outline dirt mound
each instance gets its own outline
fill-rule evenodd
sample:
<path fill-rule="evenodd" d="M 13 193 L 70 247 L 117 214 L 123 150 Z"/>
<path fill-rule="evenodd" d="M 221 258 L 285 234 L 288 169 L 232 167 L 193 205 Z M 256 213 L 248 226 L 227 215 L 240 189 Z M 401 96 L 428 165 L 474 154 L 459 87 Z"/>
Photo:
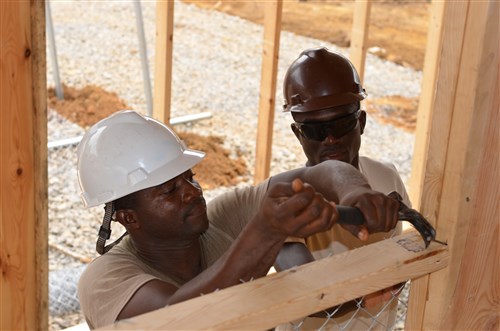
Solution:
<path fill-rule="evenodd" d="M 63 117 L 79 125 L 83 128 L 87 128 L 102 119 L 117 111 L 121 110 L 128 109 L 127 105 L 118 97 L 116 93 L 108 92 L 98 86 L 92 85 L 88 85 L 81 89 L 70 87 L 63 84 L 64 99 L 61 100 L 56 97 L 54 88 L 49 88 L 48 93 L 48 107 L 55 110 Z"/>
<path fill-rule="evenodd" d="M 380 98 L 372 100 L 367 100 L 367 112 L 374 117 L 380 122 L 390 124 L 409 132 L 414 132 L 416 127 L 418 103 L 420 99 L 416 98 L 407 98 L 399 96 L 392 96 L 388 97 Z"/>
<path fill-rule="evenodd" d="M 64 100 L 59 100 L 56 96 L 54 88 L 48 89 L 48 105 L 62 116 L 84 128 L 88 128 L 95 123 L 117 111 L 130 108 L 118 97 L 116 93 L 108 92 L 98 86 L 89 85 L 81 89 L 63 86 Z M 215 136 L 203 136 L 191 133 L 177 132 L 182 140 L 183 139 L 189 147 L 208 153 L 203 161 L 193 168 L 196 178 L 204 189 L 211 189 L 223 186 L 228 186 L 235 185 L 239 182 L 239 178 L 248 172 L 245 161 L 240 156 L 235 159 L 230 157 L 231 153 L 227 150 L 223 148 L 223 138 Z"/>

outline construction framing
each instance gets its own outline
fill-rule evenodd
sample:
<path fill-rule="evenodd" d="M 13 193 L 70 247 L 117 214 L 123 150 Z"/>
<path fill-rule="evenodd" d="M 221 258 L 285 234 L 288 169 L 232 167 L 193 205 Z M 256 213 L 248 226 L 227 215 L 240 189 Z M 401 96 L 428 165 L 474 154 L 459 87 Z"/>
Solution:
<path fill-rule="evenodd" d="M 319 276 L 344 268 L 339 258 L 322 260 L 289 272 L 261 279 L 188 301 L 115 325 L 116 329 L 154 329 L 178 326 L 205 329 L 243 327 L 263 329 L 283 320 L 283 311 L 301 316 L 309 312 L 310 305 L 320 308 L 411 278 L 412 282 L 406 325 L 407 330 L 498 329 L 499 321 L 499 190 L 500 186 L 498 154 L 499 148 L 499 2 L 495 0 L 433 1 L 418 118 L 410 194 L 415 206 L 435 224 L 440 239 L 448 241 L 446 249 L 435 245 L 410 257 L 393 240 L 374 244 L 371 249 L 392 252 L 374 262 L 364 248 L 349 252 L 349 260 L 366 261 L 352 276 L 352 283 L 341 272 L 336 278 Z M 48 220 L 47 173 L 47 127 L 44 1 L 0 1 L 0 157 L 0 323 L 1 329 L 47 329 Z M 263 46 L 263 61 L 255 181 L 269 175 L 276 80 L 276 64 L 278 59 L 282 1 L 267 1 Z M 153 115 L 164 121 L 170 120 L 171 57 L 173 44 L 173 1 L 159 1 L 157 8 L 157 51 Z M 356 5 L 351 56 L 362 75 L 371 1 L 359 0 Z M 314 288 L 306 287 L 300 300 L 294 292 L 281 303 L 265 296 L 264 290 L 284 295 L 278 288 L 306 282 L 303 277 L 307 272 L 315 275 Z M 239 315 L 230 315 L 227 320 L 217 320 L 217 309 L 227 309 L 230 302 L 247 302 Z M 193 309 L 204 314 L 188 316 L 186 312 Z M 364 278 L 363 273 L 373 273 L 376 277 Z M 254 324 L 258 313 L 263 324 Z"/>

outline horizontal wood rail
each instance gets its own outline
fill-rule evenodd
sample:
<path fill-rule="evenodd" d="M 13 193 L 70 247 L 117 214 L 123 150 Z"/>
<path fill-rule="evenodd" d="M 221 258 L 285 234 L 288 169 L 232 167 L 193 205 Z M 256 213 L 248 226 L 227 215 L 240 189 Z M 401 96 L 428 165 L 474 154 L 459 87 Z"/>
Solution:
<path fill-rule="evenodd" d="M 428 274 L 446 267 L 449 259 L 448 247 L 433 242 L 426 250 L 420 236 L 416 231 L 412 230 L 399 236 L 327 258 L 289 270 L 225 289 L 119 322 L 100 330 L 202 330 L 215 329 L 219 330 L 242 329 L 264 330 L 323 309 L 345 302 L 401 282 Z"/>

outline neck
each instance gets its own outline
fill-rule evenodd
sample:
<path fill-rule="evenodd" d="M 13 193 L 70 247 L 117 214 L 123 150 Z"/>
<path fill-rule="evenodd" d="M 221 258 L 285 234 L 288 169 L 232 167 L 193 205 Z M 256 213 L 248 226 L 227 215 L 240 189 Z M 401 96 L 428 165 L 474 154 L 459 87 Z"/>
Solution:
<path fill-rule="evenodd" d="M 186 282 L 197 276 L 202 270 L 202 257 L 200 245 L 198 238 L 191 240 L 180 242 L 169 241 L 153 242 L 150 240 L 136 240 L 131 236 L 132 243 L 136 249 L 138 255 L 145 263 L 166 275 L 170 276 L 182 283 Z"/>
<path fill-rule="evenodd" d="M 359 155 L 357 155 L 351 162 L 350 164 L 354 166 L 355 168 L 359 170 Z"/>

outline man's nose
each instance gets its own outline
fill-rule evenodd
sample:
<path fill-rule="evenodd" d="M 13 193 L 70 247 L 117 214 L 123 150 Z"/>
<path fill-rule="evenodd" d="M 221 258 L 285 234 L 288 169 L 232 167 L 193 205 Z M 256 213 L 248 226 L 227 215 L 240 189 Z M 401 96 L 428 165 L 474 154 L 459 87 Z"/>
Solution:
<path fill-rule="evenodd" d="M 337 143 L 340 139 L 342 137 L 338 137 L 331 132 L 328 132 L 325 139 L 324 138 L 324 143 L 329 144 L 333 144 Z"/>

